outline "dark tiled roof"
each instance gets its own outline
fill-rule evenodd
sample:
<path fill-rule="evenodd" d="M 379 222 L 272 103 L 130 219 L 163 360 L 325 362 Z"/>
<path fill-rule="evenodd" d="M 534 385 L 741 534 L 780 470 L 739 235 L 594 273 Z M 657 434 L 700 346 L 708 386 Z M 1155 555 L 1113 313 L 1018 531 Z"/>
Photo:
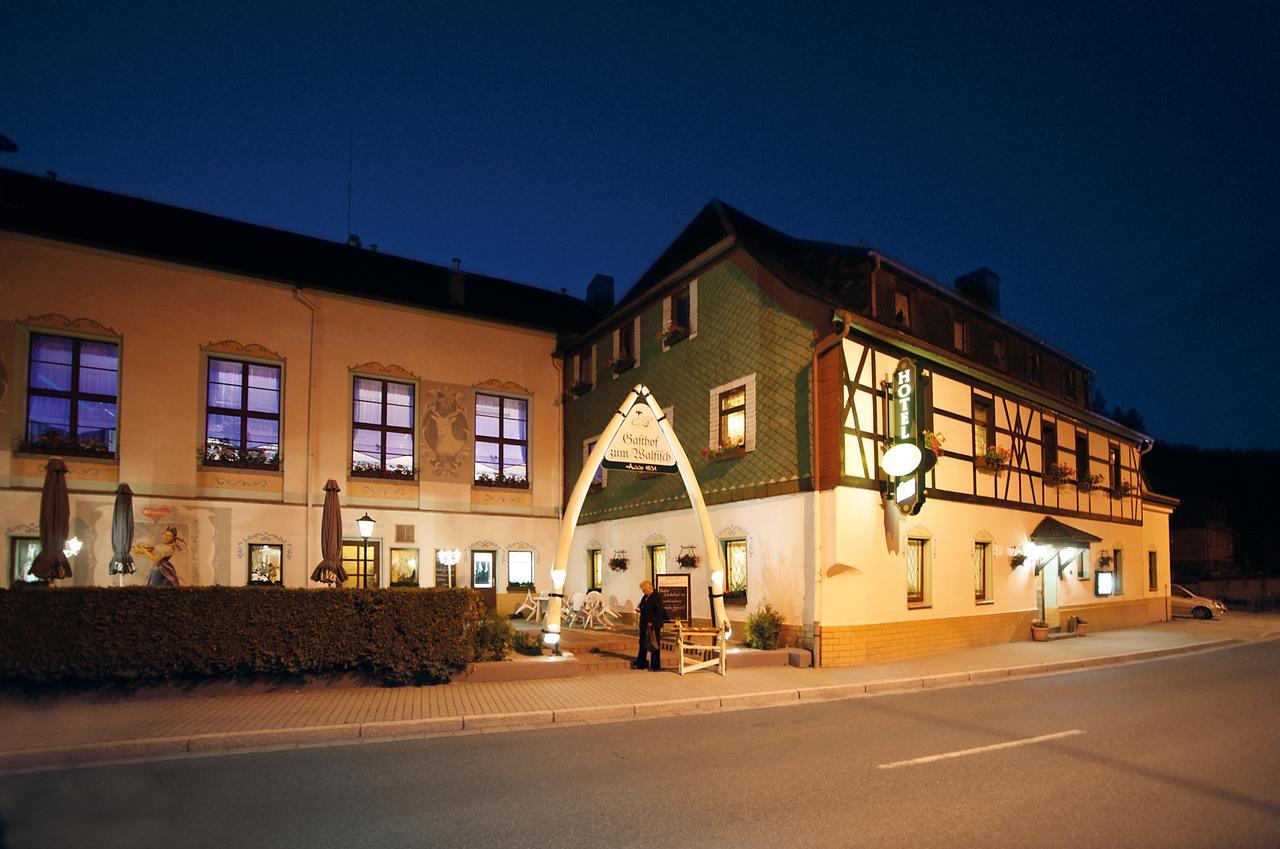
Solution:
<path fill-rule="evenodd" d="M 0 169 L 0 229 L 8 230 L 312 288 L 564 332 L 580 332 L 593 324 L 593 317 L 582 299 L 498 278 L 452 270 L 445 267 L 108 192 Z M 464 279 L 465 295 L 461 307 L 450 301 L 450 279 L 455 274 Z"/>
<path fill-rule="evenodd" d="M 995 312 L 982 308 L 951 287 L 938 282 L 883 253 L 867 246 L 852 246 L 798 238 L 784 233 L 717 199 L 712 199 L 619 302 L 619 308 L 638 301 L 678 269 L 724 239 L 732 238 L 775 276 L 796 290 L 853 312 L 865 312 L 868 305 L 858 300 L 855 293 L 864 290 L 851 284 L 869 273 L 871 264 L 877 256 L 924 287 L 952 302 L 983 313 L 988 319 L 1091 373 L 1089 366 Z"/>
<path fill-rule="evenodd" d="M 1076 545 L 1087 548 L 1091 543 L 1102 542 L 1101 538 L 1066 524 L 1050 517 L 1045 517 L 1030 534 L 1031 541 L 1039 543 Z"/>

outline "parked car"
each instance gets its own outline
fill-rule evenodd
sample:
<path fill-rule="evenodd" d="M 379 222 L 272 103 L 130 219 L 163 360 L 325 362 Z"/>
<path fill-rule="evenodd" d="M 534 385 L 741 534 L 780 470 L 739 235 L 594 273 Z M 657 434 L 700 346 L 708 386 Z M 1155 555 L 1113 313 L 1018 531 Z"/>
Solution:
<path fill-rule="evenodd" d="M 1183 586 L 1174 584 L 1171 589 L 1171 597 L 1172 615 L 1177 616 L 1190 616 L 1197 619 L 1208 619 L 1225 616 L 1228 608 L 1222 602 L 1194 594 Z"/>

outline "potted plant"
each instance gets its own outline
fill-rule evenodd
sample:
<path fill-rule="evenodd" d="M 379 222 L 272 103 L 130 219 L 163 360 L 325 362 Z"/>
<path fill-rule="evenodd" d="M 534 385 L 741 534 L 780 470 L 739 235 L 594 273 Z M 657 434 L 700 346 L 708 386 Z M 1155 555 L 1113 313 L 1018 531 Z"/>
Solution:
<path fill-rule="evenodd" d="M 1009 450 L 996 446 L 989 446 L 984 453 L 975 458 L 978 468 L 997 474 L 1004 471 L 1008 467 L 1011 457 Z"/>
<path fill-rule="evenodd" d="M 520 476 L 509 476 L 502 473 L 493 474 L 481 473 L 474 477 L 474 486 L 491 487 L 518 488 L 528 488 L 527 478 Z"/>
<path fill-rule="evenodd" d="M 694 550 L 693 546 L 683 546 L 679 555 L 676 560 L 680 568 L 685 569 L 693 569 L 697 568 L 698 562 L 698 558 Z"/>
<path fill-rule="evenodd" d="M 1088 624 L 1087 620 L 1077 617 L 1075 632 L 1078 637 L 1082 637 L 1087 635 L 1087 628 Z"/>
<path fill-rule="evenodd" d="M 355 477 L 370 477 L 412 481 L 416 478 L 417 468 L 394 466 L 384 468 L 380 463 L 369 461 L 353 461 L 350 470 L 350 476 Z"/>
<path fill-rule="evenodd" d="M 635 357 L 629 354 L 620 354 L 606 361 L 613 374 L 618 375 L 635 366 Z"/>
<path fill-rule="evenodd" d="M 1117 486 L 1111 489 L 1111 493 L 1114 498 L 1120 499 L 1128 497 L 1135 494 L 1137 490 L 1133 484 L 1126 482 L 1122 482 Z"/>
<path fill-rule="evenodd" d="M 1034 641 L 1047 642 L 1050 629 L 1046 621 L 1040 619 L 1036 619 L 1031 622 L 1032 637 Z"/>
<path fill-rule="evenodd" d="M 923 440 L 924 444 L 936 457 L 941 458 L 944 452 L 942 447 L 946 440 L 944 436 L 938 432 L 925 430 L 923 433 Z"/>
<path fill-rule="evenodd" d="M 1059 486 L 1073 482 L 1075 478 L 1075 470 L 1071 466 L 1061 463 L 1054 463 L 1050 464 L 1044 475 L 1044 481 L 1046 486 Z"/>
<path fill-rule="evenodd" d="M 658 333 L 656 338 L 668 346 L 672 345 L 677 341 L 684 338 L 688 335 L 688 328 L 673 322 L 668 322 Z"/>
<path fill-rule="evenodd" d="M 625 552 L 619 551 L 615 551 L 613 555 L 608 561 L 608 565 L 610 569 L 616 572 L 621 572 L 626 571 L 629 565 L 629 561 Z"/>
<path fill-rule="evenodd" d="M 571 395 L 576 398 L 584 394 L 592 388 L 591 382 L 584 380 L 579 380 L 571 386 L 570 391 Z"/>

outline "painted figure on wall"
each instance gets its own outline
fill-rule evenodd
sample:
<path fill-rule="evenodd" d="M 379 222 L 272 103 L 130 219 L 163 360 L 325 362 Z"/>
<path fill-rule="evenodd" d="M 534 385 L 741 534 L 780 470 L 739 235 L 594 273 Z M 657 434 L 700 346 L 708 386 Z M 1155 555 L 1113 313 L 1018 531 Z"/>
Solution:
<path fill-rule="evenodd" d="M 160 542 L 151 544 L 140 543 L 133 545 L 133 552 L 147 556 L 154 566 L 147 579 L 147 585 L 155 587 L 177 587 L 181 584 L 171 559 L 174 554 L 185 547 L 175 527 L 169 526 L 160 533 Z"/>
<path fill-rule="evenodd" d="M 445 389 L 427 390 L 423 429 L 426 458 L 436 476 L 458 477 L 470 456 L 468 448 L 469 428 L 461 392 Z"/>

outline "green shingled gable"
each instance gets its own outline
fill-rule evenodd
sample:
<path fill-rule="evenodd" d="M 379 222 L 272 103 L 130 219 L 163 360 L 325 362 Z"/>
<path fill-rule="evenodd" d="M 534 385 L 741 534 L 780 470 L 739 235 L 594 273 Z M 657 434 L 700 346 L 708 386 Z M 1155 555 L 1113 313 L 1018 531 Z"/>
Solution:
<path fill-rule="evenodd" d="M 571 486 L 582 470 L 582 440 L 599 433 L 631 387 L 644 382 L 662 407 L 673 408 L 674 428 L 692 463 L 708 503 L 760 497 L 809 488 L 810 458 L 809 372 L 815 328 L 777 305 L 733 262 L 725 260 L 698 274 L 697 312 L 698 336 L 678 342 L 664 353 L 658 335 L 662 319 L 661 299 L 648 304 L 641 315 L 640 365 L 615 378 L 605 363 L 613 355 L 611 330 L 597 339 L 596 387 L 566 403 L 566 483 Z M 709 441 L 711 388 L 756 373 L 756 447 L 743 457 L 713 462 L 703 460 L 700 452 Z M 580 518 L 582 523 L 686 507 L 689 503 L 678 474 L 644 479 L 630 472 L 609 472 L 607 487 L 588 496 Z"/>

